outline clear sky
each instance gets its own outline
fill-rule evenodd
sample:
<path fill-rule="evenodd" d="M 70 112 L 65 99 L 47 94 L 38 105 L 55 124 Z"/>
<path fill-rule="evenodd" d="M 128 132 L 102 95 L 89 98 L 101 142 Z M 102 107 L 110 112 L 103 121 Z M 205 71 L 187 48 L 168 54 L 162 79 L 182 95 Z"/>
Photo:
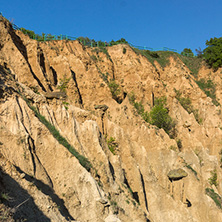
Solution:
<path fill-rule="evenodd" d="M 88 37 L 96 40 L 109 41 L 124 38 L 129 42 L 135 45 L 142 46 L 146 46 L 154 48 L 167 47 L 181 51 L 185 48 L 191 48 L 194 53 L 196 48 L 204 49 L 206 47 L 205 42 L 211 38 L 216 37 L 221 37 L 222 25 L 222 0 L 13 0 L 5 1 L 1 0 L 0 11 L 7 19 L 12 20 L 17 26 L 32 30 L 37 34 L 48 33 L 57 35 L 62 34 L 77 37 Z"/>

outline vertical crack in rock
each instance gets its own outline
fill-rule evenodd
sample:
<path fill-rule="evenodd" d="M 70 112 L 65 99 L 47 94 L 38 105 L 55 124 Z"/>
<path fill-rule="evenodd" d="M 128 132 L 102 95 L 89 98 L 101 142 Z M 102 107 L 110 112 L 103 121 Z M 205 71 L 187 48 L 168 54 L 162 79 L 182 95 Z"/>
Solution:
<path fill-rule="evenodd" d="M 114 168 L 110 162 L 111 161 L 108 161 L 109 165 L 109 168 L 113 179 L 115 182 L 115 173 Z"/>
<path fill-rule="evenodd" d="M 30 140 L 30 136 L 29 134 L 27 140 L 29 151 L 31 155 L 33 166 L 33 174 L 36 175 L 36 164 L 34 155 L 33 151 L 33 147 L 31 141 Z"/>
<path fill-rule="evenodd" d="M 48 87 L 50 91 L 53 91 L 51 86 L 50 83 L 52 81 L 49 81 L 46 70 L 46 66 L 45 63 L 46 65 L 44 53 L 42 49 L 39 45 L 39 44 L 38 42 L 37 53 L 38 61 L 44 77 L 45 77 L 45 79 L 47 83 Z"/>
<path fill-rule="evenodd" d="M 55 69 L 51 66 L 50 65 L 50 69 L 52 73 L 54 82 L 54 86 L 56 86 L 58 83 L 57 73 L 56 73 Z"/>
<path fill-rule="evenodd" d="M 81 152 L 81 153 L 83 156 L 87 156 L 84 150 L 79 137 L 78 132 L 76 120 L 73 113 L 72 112 L 73 126 L 73 131 L 80 146 Z"/>
<path fill-rule="evenodd" d="M 34 176 L 36 172 L 36 165 L 34 155 L 31 149 L 31 146 L 30 146 L 28 138 L 27 137 L 27 142 L 29 151 L 31 156 L 33 168 L 33 172 Z M 25 125 L 24 124 L 24 120 L 23 113 L 22 109 L 18 100 L 18 98 L 16 95 L 16 101 L 20 111 L 21 115 L 21 121 L 22 125 L 25 130 L 25 131 L 28 135 L 29 138 L 29 133 Z M 17 114 L 16 112 L 16 115 L 19 123 L 19 118 Z"/>
<path fill-rule="evenodd" d="M 46 175 L 47 180 L 48 184 L 51 188 L 53 188 L 53 184 L 51 179 L 46 170 L 42 164 L 36 153 L 36 149 L 35 144 L 33 139 L 29 134 L 28 139 L 28 141 L 30 149 L 33 154 L 33 155 L 36 159 L 40 166 L 43 170 Z M 36 164 L 35 166 L 35 170 L 34 175 L 36 174 Z"/>
<path fill-rule="evenodd" d="M 104 104 L 105 105 L 97 105 L 94 107 L 97 111 L 97 109 L 101 110 L 101 118 L 102 130 L 102 134 L 105 135 L 106 134 L 105 129 L 104 114 L 105 116 L 106 111 L 109 107 L 108 106 Z"/>
<path fill-rule="evenodd" d="M 146 193 L 145 185 L 144 181 L 143 176 L 140 170 L 139 171 L 141 177 L 141 181 L 143 189 L 145 204 L 146 208 L 149 213 L 148 207 L 148 203 Z"/>
<path fill-rule="evenodd" d="M 9 33 L 13 41 L 13 42 L 17 48 L 23 56 L 25 59 L 29 68 L 31 73 L 32 73 L 33 77 L 38 83 L 39 85 L 42 89 L 42 90 L 46 92 L 46 89 L 45 88 L 39 79 L 35 74 L 33 71 L 31 66 L 28 60 L 28 57 L 26 48 L 19 36 L 17 36 L 12 28 L 10 28 L 9 31 Z"/>
<path fill-rule="evenodd" d="M 152 107 L 154 107 L 155 103 L 154 93 L 152 91 L 151 97 L 151 101 Z"/>
<path fill-rule="evenodd" d="M 76 75 L 74 71 L 72 69 L 71 71 L 73 80 L 74 80 L 77 90 L 79 98 L 79 102 L 82 107 L 83 107 L 83 102 L 82 98 L 78 85 L 76 78 Z"/>
<path fill-rule="evenodd" d="M 28 130 L 25 125 L 24 120 L 24 118 L 23 111 L 19 102 L 18 97 L 16 97 L 17 104 L 19 108 L 21 115 L 21 122 L 24 129 L 27 134 L 27 142 L 31 157 L 32 158 L 33 168 L 34 175 L 36 175 L 36 170 L 37 166 L 36 162 L 38 163 L 40 167 L 43 171 L 45 174 L 48 183 L 52 188 L 53 186 L 53 184 L 51 179 L 46 170 L 42 164 L 36 153 L 35 145 L 34 140 L 31 136 Z"/>
<path fill-rule="evenodd" d="M 104 116 L 105 112 L 103 112 L 101 116 L 102 128 L 102 134 L 105 135 L 105 131 L 104 120 Z"/>
<path fill-rule="evenodd" d="M 136 202 L 140 204 L 138 193 L 139 192 L 133 192 L 130 186 L 126 177 L 126 174 L 124 169 L 123 168 L 124 182 L 131 193 L 133 198 Z"/>
<path fill-rule="evenodd" d="M 42 70 L 44 76 L 46 77 L 46 70 L 45 63 L 45 59 L 43 51 L 39 45 L 38 46 L 38 56 L 39 64 Z"/>

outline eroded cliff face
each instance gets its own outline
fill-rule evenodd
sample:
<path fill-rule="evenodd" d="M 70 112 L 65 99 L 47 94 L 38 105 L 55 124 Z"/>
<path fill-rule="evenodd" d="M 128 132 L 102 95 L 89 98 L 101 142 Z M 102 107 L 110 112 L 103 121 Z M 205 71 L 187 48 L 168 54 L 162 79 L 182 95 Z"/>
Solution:
<path fill-rule="evenodd" d="M 0 144 L 2 181 L 5 191 L 14 198 L 8 205 L 14 210 L 13 219 L 25 218 L 29 221 L 101 221 L 151 221 L 155 222 L 170 221 L 222 221 L 222 212 L 211 197 L 205 193 L 207 188 L 213 189 L 219 196 L 222 192 L 221 173 L 221 151 L 222 136 L 221 107 L 213 104 L 211 99 L 199 88 L 191 72 L 179 58 L 170 57 L 168 65 L 163 68 L 156 62 L 152 65 L 144 56 L 137 54 L 128 45 L 118 45 L 106 48 L 105 53 L 98 48 L 85 47 L 77 41 L 61 41 L 39 42 L 31 39 L 19 31 L 15 31 L 5 19 L 0 16 Z M 163 130 L 144 121 L 129 101 L 132 91 L 137 99 L 148 112 L 152 109 L 155 98 L 166 96 L 169 113 L 176 123 L 176 134 L 173 139 Z M 221 102 L 221 83 L 220 70 L 213 72 L 203 66 L 198 73 L 198 78 L 206 78 L 211 71 L 211 80 L 217 83 L 216 90 L 217 101 Z M 183 108 L 176 97 L 178 90 L 183 97 L 191 98 L 193 108 L 197 110 L 201 121 L 197 121 L 193 112 L 189 113 Z M 64 146 L 64 140 L 82 156 L 88 159 L 91 164 L 90 170 Z M 168 178 L 168 172 L 182 168 L 188 175 L 184 177 Z M 109 83 L 119 85 L 118 94 L 112 95 Z M 210 184 L 213 172 L 217 174 L 217 186 Z M 53 130 L 59 132 L 60 138 L 57 137 Z M 221 199 L 217 196 L 218 203 L 222 204 Z M 127 53 L 122 53 L 124 47 Z M 16 208 L 20 203 L 24 204 Z"/>

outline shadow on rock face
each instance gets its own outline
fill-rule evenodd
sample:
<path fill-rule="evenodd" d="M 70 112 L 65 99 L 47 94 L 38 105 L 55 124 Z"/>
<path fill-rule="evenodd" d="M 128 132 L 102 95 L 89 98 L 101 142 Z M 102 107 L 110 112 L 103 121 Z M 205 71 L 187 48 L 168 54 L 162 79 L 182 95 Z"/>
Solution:
<path fill-rule="evenodd" d="M 43 214 L 43 213 L 38 207 L 35 203 L 33 199 L 28 193 L 28 192 L 21 187 L 14 179 L 7 174 L 2 172 L 2 170 L 0 167 L 0 181 L 1 189 L 0 191 L 2 196 L 2 193 L 7 194 L 7 198 L 4 199 L 4 201 L 2 197 L 1 202 L 10 209 L 11 213 L 11 218 L 12 216 L 15 221 L 27 221 L 34 222 L 39 221 L 46 222 L 50 222 L 51 220 Z"/>
<path fill-rule="evenodd" d="M 70 214 L 67 208 L 65 207 L 64 203 L 65 202 L 61 199 L 55 194 L 53 189 L 49 186 L 43 183 L 42 181 L 38 180 L 22 171 L 19 167 L 15 166 L 16 170 L 20 173 L 21 173 L 25 174 L 24 179 L 26 179 L 28 181 L 33 183 L 39 190 L 46 195 L 50 196 L 53 202 L 57 205 L 60 212 L 62 216 L 63 216 L 68 220 L 74 220 L 74 219 Z"/>

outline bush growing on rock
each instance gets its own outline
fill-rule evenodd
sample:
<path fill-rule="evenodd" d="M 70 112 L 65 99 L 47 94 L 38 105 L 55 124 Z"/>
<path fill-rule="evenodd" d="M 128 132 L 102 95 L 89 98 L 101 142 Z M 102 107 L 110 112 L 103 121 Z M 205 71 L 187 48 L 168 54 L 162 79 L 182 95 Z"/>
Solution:
<path fill-rule="evenodd" d="M 213 185 L 215 185 L 217 188 L 218 184 L 217 179 L 217 174 L 216 170 L 212 170 L 214 171 L 211 171 L 211 177 L 208 179 L 210 184 Z"/>
<path fill-rule="evenodd" d="M 159 129 L 160 128 L 164 129 L 167 134 L 172 138 L 174 138 L 176 133 L 175 126 L 175 121 L 170 117 L 168 113 L 168 109 L 166 107 L 166 97 L 162 98 L 159 98 L 155 100 L 155 104 L 150 113 L 149 112 L 150 119 L 149 121 L 152 125 L 156 125 Z"/>
<path fill-rule="evenodd" d="M 112 96 L 112 98 L 118 102 L 119 103 L 121 102 L 119 98 L 119 96 L 121 92 L 120 86 L 118 85 L 114 79 L 112 81 L 111 79 L 108 83 L 108 86 L 110 89 Z"/>
<path fill-rule="evenodd" d="M 132 92 L 129 96 L 129 102 L 134 106 L 137 111 L 137 112 L 145 121 L 151 123 L 149 124 L 155 125 L 159 128 L 160 128 L 164 129 L 167 134 L 172 138 L 175 138 L 176 136 L 175 121 L 169 116 L 168 112 L 169 112 L 167 108 L 166 107 L 166 97 L 159 98 L 155 99 L 155 103 L 154 106 L 150 112 L 151 113 L 146 112 L 142 103 L 143 102 L 136 102 L 135 99 L 135 94 Z"/>
<path fill-rule="evenodd" d="M 62 79 L 60 79 L 59 85 L 56 87 L 62 92 L 66 92 L 66 88 L 68 87 L 68 84 L 71 78 L 67 78 L 65 74 Z"/>

